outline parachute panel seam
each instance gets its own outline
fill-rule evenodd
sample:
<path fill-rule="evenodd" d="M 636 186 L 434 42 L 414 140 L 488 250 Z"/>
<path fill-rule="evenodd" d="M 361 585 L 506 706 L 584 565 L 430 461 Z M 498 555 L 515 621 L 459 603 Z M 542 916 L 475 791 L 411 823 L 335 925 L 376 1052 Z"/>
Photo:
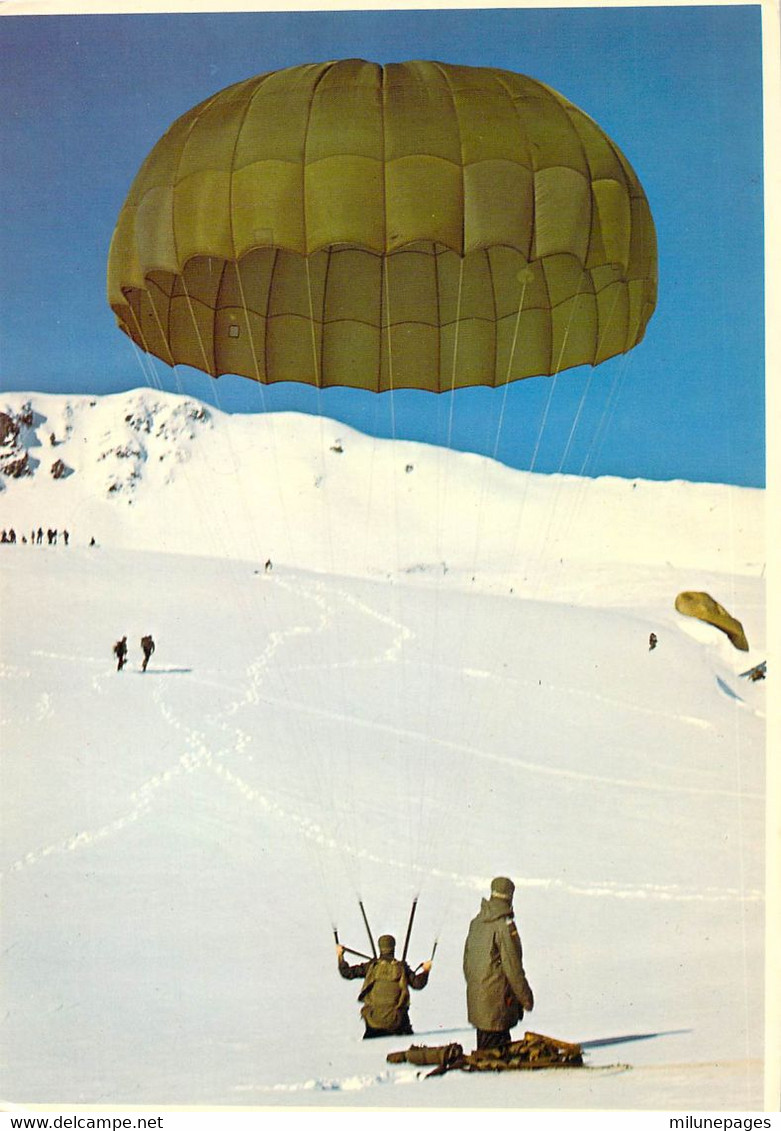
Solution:
<path fill-rule="evenodd" d="M 263 87 L 263 78 L 250 89 L 249 97 L 245 99 L 244 110 L 236 129 L 230 163 L 228 191 L 228 212 L 230 240 L 242 304 L 244 308 L 250 356 L 256 358 L 252 337 L 252 332 L 239 268 L 234 225 L 233 195 L 234 191 L 234 177 L 236 169 L 236 156 L 243 129 L 255 99 Z M 213 348 L 215 371 L 218 367 L 217 362 L 218 341 L 217 336 L 217 309 L 219 309 L 219 301 L 227 270 L 227 261 L 224 261 L 217 296 L 217 305 L 214 312 L 213 323 Z M 256 375 L 257 380 L 257 361 L 255 361 Z"/>
<path fill-rule="evenodd" d="M 245 102 L 244 110 L 236 130 L 230 164 L 230 175 L 228 193 L 228 212 L 230 228 L 230 239 L 234 261 L 237 261 L 237 248 L 234 229 L 233 200 L 234 178 L 236 171 L 236 155 L 243 130 L 255 100 L 262 89 L 263 79 L 251 91 L 249 98 Z"/>
<path fill-rule="evenodd" d="M 458 165 L 461 175 L 461 214 L 460 218 L 461 224 L 461 245 L 459 253 L 462 258 L 465 254 L 465 203 L 466 189 L 464 173 L 464 152 L 461 122 L 458 110 L 458 103 L 449 77 L 440 63 L 434 61 L 433 65 L 443 79 L 451 99 L 452 112 L 457 126 L 460 155 L 460 161 Z M 447 161 L 447 157 L 439 159 Z"/>
<path fill-rule="evenodd" d="M 490 280 L 493 315 L 492 324 L 494 328 L 493 337 L 493 359 L 492 364 L 493 376 L 492 387 L 497 388 L 498 343 L 498 329 L 499 323 L 495 282 L 490 256 L 488 248 L 483 248 L 482 253 L 485 259 L 486 265 Z"/>
<path fill-rule="evenodd" d="M 532 148 L 528 145 L 527 136 L 517 103 L 518 99 L 504 77 L 505 72 L 497 72 L 493 73 L 497 84 L 502 88 L 509 99 L 517 120 L 521 136 L 527 141 L 526 152 L 528 163 L 522 162 L 516 163 L 527 169 L 528 167 L 532 175 L 531 214 L 529 228 L 528 242 L 525 251 L 527 265 L 533 261 L 534 237 L 536 226 L 536 194 L 534 190 L 534 175 L 537 170 Z M 533 79 L 528 79 L 534 86 L 543 90 L 547 90 L 544 85 Z"/>
<path fill-rule="evenodd" d="M 171 206 L 171 235 L 174 251 L 174 260 L 179 270 L 179 275 L 184 286 L 184 265 L 180 263 L 180 259 L 176 223 L 176 191 L 179 184 L 184 183 L 188 178 L 180 176 L 184 154 L 202 116 L 220 97 L 221 92 L 219 92 L 199 105 L 193 113 L 193 118 L 187 131 L 178 155 L 175 169 L 172 179 Z M 174 358 L 174 352 L 171 347 L 171 322 L 173 301 L 171 297 L 167 305 L 167 322 L 165 334 L 170 355 Z M 174 370 L 177 364 L 174 360 Z"/>
<path fill-rule="evenodd" d="M 321 70 L 312 86 L 306 113 L 306 120 L 304 129 L 303 150 L 301 174 L 302 195 L 303 244 L 307 264 L 307 281 L 310 309 L 312 309 L 312 298 L 309 271 L 308 221 L 307 212 L 307 153 L 309 142 L 313 105 L 319 86 L 325 77 L 337 65 L 329 62 Z M 321 331 L 319 347 L 313 340 L 313 352 L 315 367 L 314 384 L 317 389 L 321 387 L 323 368 L 323 360 L 324 336 Z M 322 300 L 324 313 L 325 291 Z M 313 323 L 312 330 L 313 339 L 315 331 Z"/>
<path fill-rule="evenodd" d="M 266 297 L 266 305 L 263 347 L 264 351 L 264 373 L 266 377 L 266 383 L 269 383 L 269 340 L 268 327 L 271 316 L 270 311 L 271 302 L 274 289 L 274 278 L 280 253 L 278 248 L 275 248 L 270 272 L 269 285 Z"/>
<path fill-rule="evenodd" d="M 442 392 L 442 330 L 443 326 L 442 313 L 442 306 L 441 283 L 438 260 L 439 258 L 434 241 L 432 241 L 432 249 L 434 260 L 434 281 L 436 296 L 437 324 L 439 331 L 437 338 L 436 369 L 436 374 L 437 392 Z"/>

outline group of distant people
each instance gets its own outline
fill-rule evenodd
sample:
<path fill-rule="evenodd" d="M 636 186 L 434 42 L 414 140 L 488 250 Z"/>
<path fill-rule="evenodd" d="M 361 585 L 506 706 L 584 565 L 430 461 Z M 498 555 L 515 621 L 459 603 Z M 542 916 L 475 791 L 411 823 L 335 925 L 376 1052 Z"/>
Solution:
<path fill-rule="evenodd" d="M 36 532 L 35 528 L 31 531 L 29 540 L 25 534 L 18 538 L 14 528 L 4 529 L 0 538 L 0 542 L 4 543 L 15 544 L 19 541 L 24 544 L 35 544 L 39 545 L 43 544 L 44 538 L 44 532 L 42 527 L 39 527 Z M 56 529 L 49 528 L 46 532 L 47 545 L 57 545 L 60 532 Z M 65 545 L 68 545 L 70 536 L 68 530 L 66 529 L 62 531 L 62 539 Z"/>
<path fill-rule="evenodd" d="M 122 671 L 125 666 L 127 661 L 128 651 L 127 636 L 123 636 L 115 644 L 113 648 L 113 653 L 117 660 L 117 671 Z M 143 656 L 141 670 L 146 671 L 150 659 L 155 650 L 155 643 L 151 635 L 151 633 L 142 637 L 140 642 Z"/>
<path fill-rule="evenodd" d="M 510 1030 L 534 1007 L 534 997 L 524 972 L 521 942 L 514 917 L 513 900 L 515 885 L 506 877 L 497 877 L 492 881 L 489 899 L 483 899 L 480 910 L 470 923 L 463 953 L 463 971 L 466 982 L 468 1021 L 476 1029 L 477 1049 L 505 1049 L 511 1042 Z M 345 947 L 337 943 L 338 972 L 346 979 L 364 978 L 358 999 L 362 1004 L 361 1013 L 365 1026 L 364 1039 L 413 1033 L 409 1017 L 410 989 L 421 990 L 427 985 L 432 961 L 423 962 L 414 971 L 404 960 L 395 958 L 395 938 L 385 934 L 378 939 L 379 955 L 365 962 L 350 966 L 344 958 Z"/>

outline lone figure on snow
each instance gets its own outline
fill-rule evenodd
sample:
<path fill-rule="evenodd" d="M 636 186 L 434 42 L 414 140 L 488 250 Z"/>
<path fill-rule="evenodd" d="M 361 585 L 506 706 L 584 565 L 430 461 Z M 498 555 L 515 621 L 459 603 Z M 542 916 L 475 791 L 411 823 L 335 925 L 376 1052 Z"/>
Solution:
<path fill-rule="evenodd" d="M 127 637 L 123 636 L 120 640 L 116 642 L 113 648 L 113 652 L 117 659 L 117 671 L 121 671 L 125 665 L 127 657 L 128 648 L 127 643 Z"/>
<path fill-rule="evenodd" d="M 362 977 L 364 981 L 358 999 L 362 1004 L 361 1015 L 365 1024 L 364 1039 L 393 1035 L 413 1033 L 409 1017 L 410 989 L 422 990 L 427 984 L 432 962 L 424 962 L 419 972 L 413 971 L 406 962 L 395 958 L 395 938 L 390 935 L 383 935 L 378 938 L 379 957 L 351 967 L 344 958 L 344 947 L 337 943 L 337 955 L 339 972 L 343 978 L 352 979 Z"/>
<path fill-rule="evenodd" d="M 146 671 L 149 660 L 152 654 L 155 650 L 155 644 L 151 635 L 146 635 L 141 638 L 141 646 L 143 654 L 142 671 Z"/>
<path fill-rule="evenodd" d="M 533 993 L 524 973 L 521 942 L 515 922 L 512 904 L 515 887 L 512 881 L 504 876 L 492 880 L 490 898 L 483 899 L 480 911 L 470 924 L 463 957 L 463 969 L 467 985 L 468 1021 L 477 1029 L 477 1049 L 504 1048 L 511 1042 L 510 1031 L 534 1005 Z"/>

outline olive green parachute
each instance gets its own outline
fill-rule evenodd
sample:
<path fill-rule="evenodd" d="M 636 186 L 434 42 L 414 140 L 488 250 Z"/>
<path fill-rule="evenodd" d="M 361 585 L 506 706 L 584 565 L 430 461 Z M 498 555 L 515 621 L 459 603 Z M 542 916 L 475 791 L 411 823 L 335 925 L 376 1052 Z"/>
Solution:
<path fill-rule="evenodd" d="M 734 646 L 741 651 L 749 651 L 749 646 L 742 624 L 728 613 L 724 608 L 706 592 L 685 591 L 677 595 L 675 602 L 675 607 L 677 611 L 685 615 L 697 618 L 716 627 L 726 634 Z"/>
<path fill-rule="evenodd" d="M 381 65 L 353 59 L 299 66 L 258 76 L 225 89 L 176 120 L 144 161 L 119 216 L 108 260 L 108 297 L 121 328 L 144 350 L 171 364 L 188 364 L 211 374 L 235 373 L 267 383 L 288 380 L 382 390 L 405 386 L 439 391 L 462 385 L 491 385 L 604 360 L 631 349 L 641 340 L 656 303 L 656 234 L 644 191 L 623 154 L 589 117 L 546 85 L 510 71 L 420 61 Z"/>

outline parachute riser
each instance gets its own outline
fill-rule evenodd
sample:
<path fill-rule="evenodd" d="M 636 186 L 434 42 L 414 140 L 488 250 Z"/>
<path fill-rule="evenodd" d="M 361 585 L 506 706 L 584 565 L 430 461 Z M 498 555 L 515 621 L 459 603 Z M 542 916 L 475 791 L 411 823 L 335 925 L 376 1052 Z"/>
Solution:
<path fill-rule="evenodd" d="M 344 952 L 366 960 L 371 960 L 371 956 L 344 945 L 339 940 L 337 928 L 333 927 L 333 933 L 336 944 L 341 947 Z"/>
<path fill-rule="evenodd" d="M 402 962 L 406 961 L 411 934 L 417 906 L 418 900 L 417 896 L 413 898 L 404 944 L 401 959 Z"/>
<path fill-rule="evenodd" d="M 377 957 L 377 951 L 371 930 L 369 924 L 362 899 L 359 899 L 359 906 L 369 939 L 371 947 L 372 957 L 376 959 Z"/>

